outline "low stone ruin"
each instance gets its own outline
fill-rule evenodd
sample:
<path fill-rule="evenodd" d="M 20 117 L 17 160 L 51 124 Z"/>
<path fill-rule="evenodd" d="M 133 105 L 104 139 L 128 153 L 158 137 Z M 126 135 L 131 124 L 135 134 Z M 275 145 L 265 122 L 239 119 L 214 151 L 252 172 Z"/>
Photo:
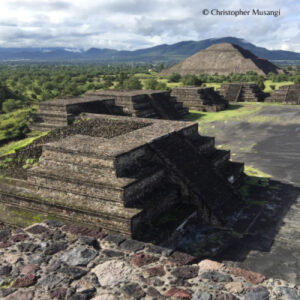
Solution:
<path fill-rule="evenodd" d="M 188 210 L 182 209 L 182 216 L 191 210 L 197 211 L 198 216 L 203 222 L 223 226 L 229 226 L 235 220 L 234 215 L 241 207 L 242 201 L 232 184 L 240 179 L 243 172 L 243 164 L 229 161 L 230 151 L 216 150 L 214 146 L 214 138 L 199 136 L 197 123 L 90 114 L 85 114 L 73 126 L 81 126 L 80 134 L 70 131 L 70 135 L 65 136 L 57 141 L 44 144 L 38 166 L 27 170 L 27 180 L 7 178 L 0 179 L 0 219 L 6 224 L 26 222 L 26 212 L 34 212 L 46 218 L 56 218 L 78 223 L 95 226 L 130 237 L 149 241 L 154 235 L 159 236 L 161 229 L 155 227 L 156 222 L 164 212 L 175 207 L 186 207 Z"/>
<path fill-rule="evenodd" d="M 259 102 L 263 101 L 266 95 L 264 93 L 256 84 L 248 83 L 231 83 L 227 84 L 222 84 L 222 86 L 217 90 L 220 95 L 224 97 L 227 101 L 232 102 Z"/>
<path fill-rule="evenodd" d="M 30 126 L 30 130 L 43 131 L 47 131 L 66 126 L 72 124 L 78 115 L 83 112 L 90 112 L 106 114 L 115 114 L 117 115 L 122 114 L 121 108 L 115 106 L 113 99 L 108 99 L 99 101 L 98 99 L 92 99 L 69 97 L 71 98 L 62 98 L 54 99 L 40 103 L 39 108 L 37 112 L 34 117 L 34 122 Z"/>
<path fill-rule="evenodd" d="M 109 98 L 114 99 L 115 105 L 122 107 L 124 115 L 129 116 L 147 118 L 155 118 L 173 120 L 177 120 L 181 118 L 188 113 L 188 109 L 182 105 L 182 103 L 177 101 L 174 97 L 172 97 L 168 91 L 146 90 L 102 90 L 86 94 L 87 99 L 105 99 Z"/>
<path fill-rule="evenodd" d="M 217 93 L 216 93 L 212 87 L 203 88 L 191 86 L 186 86 L 180 87 L 173 89 L 171 96 L 175 97 L 178 101 L 182 102 L 185 106 L 191 109 L 202 111 L 214 112 L 226 109 L 228 106 L 228 101 L 226 100 Z"/>
<path fill-rule="evenodd" d="M 173 97 L 171 97 L 169 92 L 145 90 L 124 91 L 118 90 L 105 90 L 86 94 L 84 97 L 72 98 L 62 99 L 64 98 L 54 99 L 40 103 L 39 109 L 34 118 L 34 123 L 30 125 L 31 130 L 46 131 L 72 124 L 75 118 L 81 113 L 85 112 L 101 114 L 121 115 L 148 118 L 158 118 L 176 120 L 182 118 L 189 110 L 185 107 Z"/>
<path fill-rule="evenodd" d="M 294 85 L 288 85 L 279 87 L 279 89 L 275 90 L 270 96 L 265 99 L 266 102 L 277 102 L 285 104 L 289 104 L 300 105 L 300 84 L 296 84 Z"/>

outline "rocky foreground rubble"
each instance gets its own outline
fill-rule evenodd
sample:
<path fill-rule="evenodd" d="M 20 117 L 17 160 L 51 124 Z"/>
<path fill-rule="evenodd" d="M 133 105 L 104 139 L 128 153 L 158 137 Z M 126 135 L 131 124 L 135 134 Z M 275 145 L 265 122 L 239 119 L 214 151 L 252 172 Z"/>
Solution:
<path fill-rule="evenodd" d="M 260 300 L 275 299 L 294 300 L 299 299 L 299 286 L 292 283 L 271 278 L 267 279 L 263 275 L 238 268 L 230 267 L 214 261 L 208 260 L 197 261 L 195 257 L 165 248 L 133 240 L 127 240 L 119 236 L 108 234 L 100 230 L 94 230 L 74 225 L 67 225 L 57 221 L 48 221 L 44 223 L 36 224 L 25 229 L 0 230 L 0 298 L 5 300 L 58 299 L 86 300 L 149 299 L 191 299 L 195 300 L 230 299 Z"/>

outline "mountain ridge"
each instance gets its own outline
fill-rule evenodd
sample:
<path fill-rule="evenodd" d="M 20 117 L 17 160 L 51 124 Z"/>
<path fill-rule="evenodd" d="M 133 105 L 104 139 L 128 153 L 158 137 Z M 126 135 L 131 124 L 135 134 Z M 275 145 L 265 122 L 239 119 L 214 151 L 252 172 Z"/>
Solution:
<path fill-rule="evenodd" d="M 147 62 L 145 63 L 155 62 L 176 63 L 212 45 L 222 43 L 230 43 L 235 44 L 253 53 L 258 57 L 270 60 L 300 60 L 300 53 L 291 51 L 279 50 L 269 50 L 265 48 L 256 46 L 242 39 L 233 37 L 224 37 L 222 38 L 216 38 L 197 41 L 183 41 L 173 44 L 163 44 L 147 48 L 132 50 L 118 50 L 106 48 L 91 48 L 86 50 L 69 47 L 21 48 L 0 48 L 0 61 L 20 60 L 41 61 L 87 61 L 89 60 L 103 62 Z"/>

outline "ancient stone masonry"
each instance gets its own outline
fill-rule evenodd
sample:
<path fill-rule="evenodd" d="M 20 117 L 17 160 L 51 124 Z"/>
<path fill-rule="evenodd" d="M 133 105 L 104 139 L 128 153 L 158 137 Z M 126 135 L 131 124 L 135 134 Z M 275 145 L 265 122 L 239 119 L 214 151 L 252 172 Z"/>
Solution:
<path fill-rule="evenodd" d="M 174 97 L 179 101 L 183 103 L 187 108 L 202 111 L 218 111 L 226 109 L 228 105 L 228 101 L 223 99 L 224 98 L 214 91 L 214 89 L 209 87 L 205 88 L 196 87 L 192 86 L 187 86 L 183 87 L 174 88 L 171 94 Z"/>
<path fill-rule="evenodd" d="M 41 103 L 37 112 L 34 118 L 34 123 L 30 126 L 32 130 L 42 131 L 46 131 L 72 124 L 77 115 L 84 112 L 100 114 L 122 115 L 147 118 L 158 118 L 176 120 L 181 118 L 188 113 L 188 109 L 183 106 L 181 102 L 177 102 L 175 98 L 170 96 L 169 92 L 145 90 L 133 90 L 129 91 L 111 90 L 105 90 L 86 94 L 85 97 L 79 98 L 54 99 Z"/>
<path fill-rule="evenodd" d="M 122 107 L 124 115 L 128 116 L 148 118 L 160 118 L 164 119 L 177 120 L 181 118 L 188 113 L 188 109 L 182 105 L 182 103 L 177 101 L 174 97 L 171 97 L 169 92 L 165 91 L 145 90 L 136 90 L 132 91 L 128 90 L 104 90 L 86 94 L 87 99 L 105 99 L 110 98 L 114 99 L 116 105 Z"/>
<path fill-rule="evenodd" d="M 292 85 L 282 86 L 278 89 L 273 92 L 270 97 L 268 97 L 264 100 L 267 102 L 279 102 L 285 104 L 293 104 L 300 105 L 300 84 L 294 84 L 296 85 Z"/>
<path fill-rule="evenodd" d="M 34 123 L 29 126 L 33 130 L 42 131 L 46 131 L 66 126 L 72 124 L 76 116 L 83 112 L 90 112 L 106 114 L 115 114 L 117 115 L 122 113 L 119 107 L 116 107 L 112 99 L 108 99 L 100 101 L 98 100 L 93 100 L 82 98 L 59 98 L 39 103 L 39 108 L 37 112 L 34 117 Z"/>
<path fill-rule="evenodd" d="M 12 215 L 16 210 L 31 211 L 49 216 L 100 227 L 130 237 L 146 240 L 151 239 L 151 235 L 159 235 L 154 225 L 159 216 L 173 207 L 184 204 L 197 210 L 199 218 L 204 222 L 224 226 L 232 222 L 234 214 L 239 211 L 242 204 L 241 198 L 231 184 L 238 181 L 243 171 L 243 164 L 229 161 L 230 151 L 214 149 L 214 138 L 199 136 L 198 125 L 194 123 L 92 114 L 84 114 L 82 123 L 88 122 L 89 130 L 80 134 L 70 135 L 60 140 L 43 145 L 43 152 L 38 166 L 27 170 L 27 180 L 13 179 L 2 179 L 0 187 L 0 217 L 6 224 L 13 220 L 17 223 L 25 220 Z M 93 121 L 99 127 L 101 122 L 105 123 L 109 122 L 110 126 L 102 126 L 102 131 L 98 132 L 92 128 Z M 127 122 L 141 123 L 141 126 L 123 126 Z M 118 123 L 125 129 L 122 135 L 118 129 Z M 117 135 L 111 131 L 118 131 Z"/>
<path fill-rule="evenodd" d="M 263 101 L 266 96 L 263 92 L 256 84 L 248 83 L 232 83 L 228 84 L 222 84 L 221 88 L 217 90 L 221 96 L 223 96 L 227 101 L 232 102 L 258 102 Z"/>
<path fill-rule="evenodd" d="M 156 299 L 161 300 L 165 299 L 250 300 L 270 299 L 299 300 L 299 285 L 283 280 L 272 278 L 267 278 L 262 274 L 206 259 L 199 262 L 196 257 L 181 252 L 147 243 L 123 238 L 119 236 L 108 234 L 103 230 L 90 229 L 74 225 L 67 225 L 58 221 L 46 221 L 23 229 L 0 231 L 0 298 L 4 300 L 46 300 L 55 299 L 70 300 L 81 299 L 90 300 Z"/>
<path fill-rule="evenodd" d="M 182 75 L 191 74 L 197 75 L 201 73 L 210 74 L 224 74 L 226 75 L 232 73 L 246 73 L 250 71 L 256 72 L 258 74 L 263 76 L 271 72 L 276 73 L 283 73 L 283 70 L 279 68 L 272 63 L 265 59 L 259 58 L 249 51 L 239 46 L 228 43 L 222 43 L 213 45 L 189 57 L 178 64 L 162 71 L 159 75 L 168 76 L 174 73 L 178 73 Z"/>

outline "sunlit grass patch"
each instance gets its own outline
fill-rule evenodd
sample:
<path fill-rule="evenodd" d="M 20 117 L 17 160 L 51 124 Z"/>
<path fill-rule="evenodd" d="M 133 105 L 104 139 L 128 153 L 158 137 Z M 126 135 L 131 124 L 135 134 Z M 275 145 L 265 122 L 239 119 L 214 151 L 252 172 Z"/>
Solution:
<path fill-rule="evenodd" d="M 46 135 L 49 132 L 43 132 L 36 136 L 30 137 L 17 141 L 11 142 L 5 145 L 0 148 L 0 156 L 4 156 L 15 153 L 16 151 L 25 147 L 30 144 L 37 139 L 41 137 Z"/>
<path fill-rule="evenodd" d="M 264 172 L 258 169 L 257 169 L 250 165 L 245 165 L 244 169 L 244 173 L 248 176 L 262 177 L 266 178 L 270 178 L 272 177 L 271 175 Z"/>
<path fill-rule="evenodd" d="M 258 112 L 261 110 L 262 106 L 252 106 L 237 104 L 233 105 L 229 105 L 229 109 L 217 112 L 202 112 L 194 110 L 190 110 L 190 113 L 184 118 L 187 120 L 192 121 L 196 121 L 200 123 L 207 123 L 221 121 L 234 120 L 232 119 L 241 120 L 245 118 L 245 117 Z"/>

